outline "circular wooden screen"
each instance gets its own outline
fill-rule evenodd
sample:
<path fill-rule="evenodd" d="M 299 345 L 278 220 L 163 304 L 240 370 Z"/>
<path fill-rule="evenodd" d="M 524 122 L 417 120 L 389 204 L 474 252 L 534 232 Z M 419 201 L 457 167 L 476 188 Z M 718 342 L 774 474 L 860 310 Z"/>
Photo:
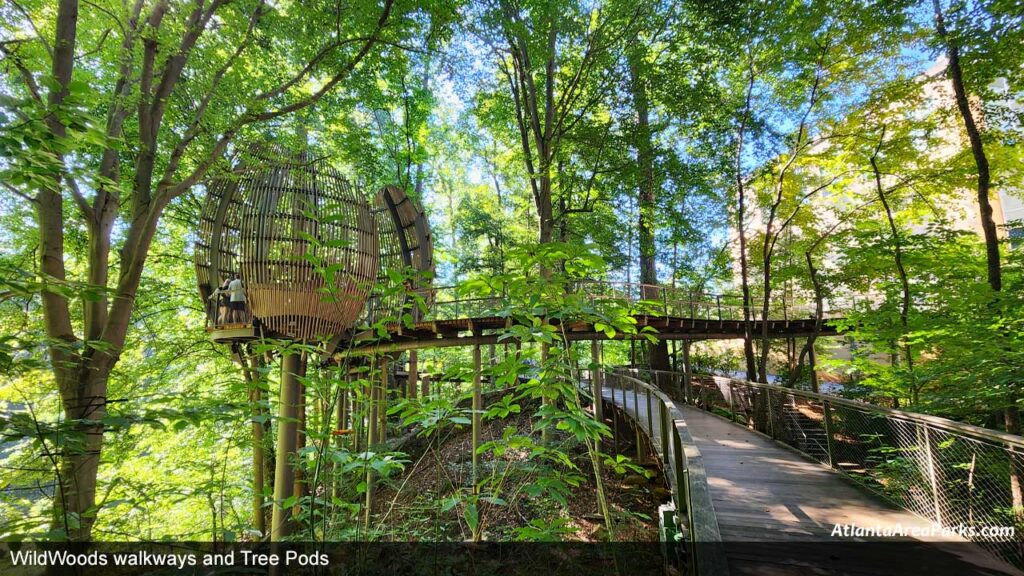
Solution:
<path fill-rule="evenodd" d="M 210 183 L 200 225 L 200 239 L 196 247 L 196 265 L 201 294 L 206 296 L 225 278 L 240 272 L 252 314 L 270 333 L 297 339 L 311 339 L 333 336 L 353 326 L 363 309 L 377 276 L 379 255 L 375 222 L 367 201 L 323 158 L 313 159 L 306 154 L 286 157 L 266 151 L 250 154 L 232 175 Z"/>
<path fill-rule="evenodd" d="M 410 291 L 417 291 L 429 304 L 430 296 L 429 287 L 434 271 L 432 247 L 428 220 L 425 213 L 398 186 L 388 185 L 375 196 L 372 210 L 375 218 L 380 248 L 380 268 L 375 292 L 370 301 L 369 321 L 386 320 L 397 320 L 400 313 L 407 312 L 418 318 L 418 307 L 405 304 L 410 301 Z M 396 285 L 396 279 L 401 279 L 403 285 Z"/>

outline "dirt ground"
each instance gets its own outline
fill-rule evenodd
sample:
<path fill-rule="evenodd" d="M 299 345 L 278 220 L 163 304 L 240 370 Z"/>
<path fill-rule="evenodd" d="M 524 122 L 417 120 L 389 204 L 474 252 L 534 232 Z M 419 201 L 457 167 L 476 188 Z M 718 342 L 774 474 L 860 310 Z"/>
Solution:
<path fill-rule="evenodd" d="M 592 465 L 585 446 L 566 436 L 556 436 L 556 443 L 566 450 L 576 467 L 580 485 L 570 488 L 564 505 L 548 494 L 530 496 L 530 486 L 538 477 L 524 453 L 509 450 L 499 459 L 489 452 L 480 455 L 480 477 L 507 476 L 500 494 L 501 502 L 480 502 L 480 522 L 483 540 L 495 541 L 560 539 L 564 541 L 605 542 L 609 541 L 603 516 L 599 512 Z M 468 425 L 442 433 L 442 438 L 428 445 L 423 441 L 407 447 L 410 461 L 403 474 L 390 480 L 379 490 L 375 511 L 384 539 L 396 541 L 464 541 L 471 537 L 465 506 L 453 502 L 452 496 L 461 488 L 467 494 L 472 484 L 471 432 Z M 631 471 L 621 475 L 604 465 L 602 478 L 614 525 L 612 542 L 656 542 L 658 538 L 658 506 L 671 498 L 665 480 L 652 457 L 646 464 L 635 460 L 635 434 L 625 431 L 619 441 L 619 451 L 642 465 L 650 477 Z M 532 410 L 524 405 L 523 412 L 501 420 L 484 421 L 481 442 L 500 439 L 505 428 L 514 427 L 520 435 L 532 431 Z M 536 532 L 524 535 L 516 529 L 543 521 L 563 523 L 559 536 L 546 537 Z M 609 439 L 601 449 L 611 454 L 613 445 Z"/>

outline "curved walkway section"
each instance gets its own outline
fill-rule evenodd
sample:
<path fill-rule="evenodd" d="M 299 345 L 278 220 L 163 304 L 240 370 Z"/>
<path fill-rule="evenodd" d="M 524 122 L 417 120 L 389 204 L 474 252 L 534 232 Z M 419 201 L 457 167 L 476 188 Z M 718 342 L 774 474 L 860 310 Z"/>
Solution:
<path fill-rule="evenodd" d="M 688 430 L 701 453 L 731 575 L 818 574 L 959 574 L 1022 574 L 1016 569 L 994 558 L 976 545 L 951 536 L 886 537 L 874 538 L 832 535 L 838 529 L 878 529 L 907 534 L 931 530 L 933 523 L 895 507 L 855 485 L 839 473 L 811 460 L 753 431 L 697 409 L 678 405 Z M 603 399 L 623 409 L 655 436 L 660 433 L 658 418 L 649 416 L 644 396 L 608 386 L 602 389 Z"/>

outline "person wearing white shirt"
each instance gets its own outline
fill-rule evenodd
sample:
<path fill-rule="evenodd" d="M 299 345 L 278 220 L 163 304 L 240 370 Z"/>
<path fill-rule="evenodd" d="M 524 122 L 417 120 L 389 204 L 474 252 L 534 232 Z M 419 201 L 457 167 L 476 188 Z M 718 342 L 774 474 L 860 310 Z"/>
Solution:
<path fill-rule="evenodd" d="M 233 323 L 241 323 L 245 321 L 245 315 L 246 299 L 244 286 L 239 274 L 236 273 L 228 286 L 228 290 L 230 300 L 229 304 Z"/>

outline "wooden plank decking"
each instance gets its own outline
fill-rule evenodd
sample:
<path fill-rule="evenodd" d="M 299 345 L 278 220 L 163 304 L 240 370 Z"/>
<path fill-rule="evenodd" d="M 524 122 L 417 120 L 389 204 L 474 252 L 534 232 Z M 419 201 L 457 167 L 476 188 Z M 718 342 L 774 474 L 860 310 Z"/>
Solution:
<path fill-rule="evenodd" d="M 834 526 L 847 524 L 863 527 L 930 527 L 932 522 L 895 507 L 839 474 L 754 432 L 696 408 L 677 405 L 702 456 L 717 517 L 732 575 L 820 574 L 925 574 L 932 576 L 943 574 L 1022 574 L 1017 570 L 993 557 L 979 547 L 957 538 L 946 537 L 873 539 L 867 544 L 852 546 L 837 545 L 844 539 L 831 537 Z M 648 424 L 647 409 L 643 396 L 637 412 L 632 395 L 606 389 L 602 396 L 623 408 L 649 430 L 653 439 L 660 436 L 658 417 Z M 865 539 L 848 538 L 859 542 Z"/>

